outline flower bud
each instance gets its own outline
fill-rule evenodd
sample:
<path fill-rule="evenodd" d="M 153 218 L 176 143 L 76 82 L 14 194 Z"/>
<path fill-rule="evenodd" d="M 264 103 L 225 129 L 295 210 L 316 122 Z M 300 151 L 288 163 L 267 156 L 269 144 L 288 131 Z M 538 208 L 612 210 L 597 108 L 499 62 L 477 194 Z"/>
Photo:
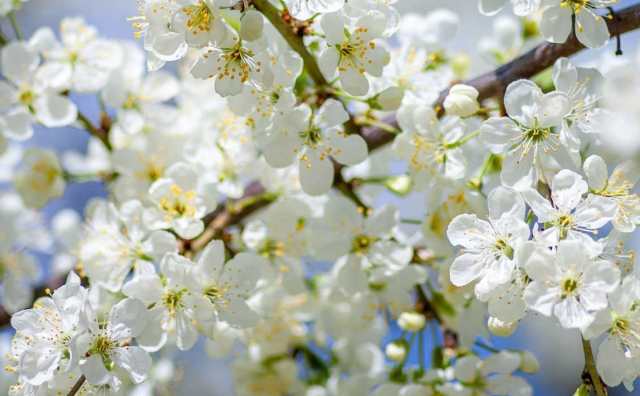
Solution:
<path fill-rule="evenodd" d="M 400 107 L 402 100 L 404 96 L 404 90 L 396 86 L 392 86 L 387 88 L 378 94 L 376 99 L 379 106 L 381 110 L 386 111 L 392 111 L 396 110 Z"/>
<path fill-rule="evenodd" d="M 507 337 L 513 333 L 517 327 L 518 321 L 510 322 L 504 322 L 499 319 L 495 317 L 489 317 L 487 325 L 490 332 L 495 335 L 503 337 Z"/>
<path fill-rule="evenodd" d="M 464 117 L 472 115 L 479 110 L 479 105 L 477 100 L 479 93 L 474 87 L 462 84 L 457 84 L 451 88 L 444 102 L 444 107 L 448 114 Z"/>
<path fill-rule="evenodd" d="M 411 177 L 406 175 L 401 175 L 397 176 L 391 176 L 385 179 L 384 183 L 385 187 L 393 193 L 402 196 L 407 195 L 411 191 L 412 183 Z"/>
<path fill-rule="evenodd" d="M 395 341 L 388 344 L 385 349 L 385 353 L 388 358 L 393 361 L 399 363 L 405 360 L 407 353 L 407 346 L 405 341 L 401 340 L 399 341 Z"/>
<path fill-rule="evenodd" d="M 405 331 L 414 332 L 418 332 L 422 330 L 425 326 L 426 320 L 425 316 L 420 313 L 414 312 L 404 312 L 399 316 L 398 323 L 399 327 Z"/>
<path fill-rule="evenodd" d="M 254 41 L 258 39 L 262 36 L 264 23 L 264 19 L 261 13 L 252 9 L 247 11 L 244 15 L 241 20 L 240 35 L 243 40 L 250 41 Z"/>
<path fill-rule="evenodd" d="M 521 361 L 520 370 L 526 373 L 535 373 L 539 371 L 540 365 L 537 359 L 531 352 L 527 351 L 521 351 Z"/>

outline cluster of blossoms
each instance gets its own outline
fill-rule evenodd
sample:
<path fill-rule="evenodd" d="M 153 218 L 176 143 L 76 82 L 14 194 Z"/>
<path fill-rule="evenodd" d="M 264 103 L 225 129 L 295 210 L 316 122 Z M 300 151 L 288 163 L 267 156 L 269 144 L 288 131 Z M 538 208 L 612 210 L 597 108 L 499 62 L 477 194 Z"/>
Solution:
<path fill-rule="evenodd" d="M 533 389 L 521 374 L 537 372 L 538 360 L 528 351 L 493 347 L 491 336 L 511 336 L 523 319 L 543 315 L 581 335 L 587 366 L 577 395 L 623 383 L 629 390 L 640 373 L 640 279 L 627 240 L 640 222 L 640 196 L 634 192 L 640 173 L 639 149 L 624 147 L 627 160 L 608 166 L 619 143 L 607 140 L 623 120 L 637 120 L 637 89 L 639 60 L 603 63 L 601 68 L 581 68 L 567 58 L 558 58 L 550 70 L 533 80 L 499 76 L 511 82 L 499 90 L 463 84 L 473 60 L 448 48 L 462 21 L 450 10 L 400 16 L 390 0 L 140 0 L 139 15 L 130 18 L 139 43 L 109 40 L 81 18 L 63 18 L 58 33 L 46 26 L 23 38 L 14 15 L 21 1 L 0 2 L 0 13 L 12 19 L 17 39 L 0 39 L 0 182 L 9 186 L 0 196 L 0 319 L 16 329 L 11 340 L 1 339 L 11 396 L 143 394 L 180 394 L 175 356 L 202 345 L 212 359 L 231 358 L 235 391 L 238 396 L 532 395 Z M 542 39 L 561 44 L 573 37 L 589 49 L 606 45 L 615 14 L 607 9 L 615 0 L 510 0 L 516 17 L 497 17 L 492 34 L 479 40 L 480 55 L 491 64 L 506 64 Z M 23 146 L 43 128 L 84 128 L 91 136 L 85 153 Z M 82 215 L 71 209 L 60 210 L 47 224 L 38 211 L 65 194 L 68 186 L 98 180 L 106 193 L 89 201 Z M 93 95 L 101 106 L 97 122 L 83 113 L 77 95 Z M 507 0 L 479 0 L 480 12 L 494 16 Z M 164 65 L 176 61 L 175 74 Z M 47 254 L 46 267 L 35 258 Z"/>

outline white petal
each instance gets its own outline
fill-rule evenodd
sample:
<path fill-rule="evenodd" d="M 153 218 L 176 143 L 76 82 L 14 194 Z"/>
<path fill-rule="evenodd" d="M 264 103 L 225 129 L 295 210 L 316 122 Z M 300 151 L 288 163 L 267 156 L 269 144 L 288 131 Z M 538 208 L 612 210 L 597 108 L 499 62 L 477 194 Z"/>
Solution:
<path fill-rule="evenodd" d="M 523 297 L 528 307 L 545 315 L 550 316 L 553 310 L 554 305 L 560 300 L 560 290 L 556 287 L 548 287 L 543 283 L 535 280 L 526 287 Z"/>
<path fill-rule="evenodd" d="M 329 99 L 325 101 L 318 111 L 317 115 L 318 123 L 321 128 L 328 128 L 336 126 L 341 125 L 349 120 L 349 115 L 345 109 L 343 104 L 335 99 Z"/>
<path fill-rule="evenodd" d="M 225 307 L 219 311 L 220 319 L 226 322 L 233 327 L 244 328 L 255 326 L 259 318 L 258 314 L 249 307 L 245 301 L 237 298 L 231 298 L 225 306 Z"/>
<path fill-rule="evenodd" d="M 540 127 L 544 128 L 561 125 L 563 119 L 571 110 L 571 104 L 567 95 L 561 92 L 549 92 L 551 93 L 544 94 L 540 100 L 539 105 L 539 112 L 538 119 Z"/>
<path fill-rule="evenodd" d="M 146 325 L 146 316 L 147 310 L 144 304 L 140 300 L 132 298 L 126 298 L 114 306 L 110 311 L 109 318 L 108 327 L 113 338 L 119 340 L 125 340 L 136 336 L 141 333 Z"/>
<path fill-rule="evenodd" d="M 521 134 L 521 131 L 515 123 L 509 117 L 492 117 L 483 123 L 480 129 L 480 138 L 484 144 L 488 146 L 493 153 L 502 153 L 512 145 L 514 139 Z"/>
<path fill-rule="evenodd" d="M 583 328 L 589 325 L 593 320 L 593 315 L 589 314 L 581 303 L 574 297 L 566 297 L 553 307 L 554 314 L 558 319 L 561 325 L 566 328 Z"/>
<path fill-rule="evenodd" d="M 518 80 L 513 82 L 507 87 L 504 98 L 504 102 L 506 110 L 509 116 L 520 123 L 528 126 L 531 106 L 532 106 L 538 103 L 543 94 L 540 88 L 533 82 L 529 80 Z"/>
<path fill-rule="evenodd" d="M 600 345 L 598 349 L 596 363 L 597 370 L 603 380 L 608 386 L 615 387 L 621 383 L 628 368 L 629 360 L 625 355 L 623 347 L 616 337 L 608 336 L 604 340 Z"/>
<path fill-rule="evenodd" d="M 58 368 L 61 356 L 55 349 L 49 348 L 36 348 L 34 347 L 24 352 L 20 357 L 20 373 L 26 382 L 32 385 L 40 385 L 52 379 L 57 368 Z"/>
<path fill-rule="evenodd" d="M 224 243 L 220 240 L 212 240 L 206 247 L 198 261 L 198 270 L 209 280 L 214 279 L 218 279 L 222 272 L 225 258 L 225 252 Z"/>
<path fill-rule="evenodd" d="M 588 190 L 588 185 L 579 174 L 563 168 L 553 179 L 551 185 L 551 196 L 555 206 L 559 208 L 562 212 L 567 213 L 576 208 L 582 197 Z"/>
<path fill-rule="evenodd" d="M 6 78 L 18 85 L 21 83 L 29 81 L 33 75 L 39 63 L 39 56 L 25 44 L 21 42 L 12 41 L 2 49 L 1 59 L 2 67 L 2 71 Z"/>
<path fill-rule="evenodd" d="M 125 346 L 127 347 L 117 348 L 113 351 L 112 356 L 114 363 L 125 370 L 129 375 L 134 383 L 138 384 L 142 382 L 146 379 L 151 368 L 152 362 L 151 358 L 147 352 L 141 348 L 136 346 Z"/>
<path fill-rule="evenodd" d="M 513 10 L 515 15 L 523 17 L 523 16 L 527 16 L 535 12 L 539 9 L 542 0 L 512 0 L 513 6 Z"/>
<path fill-rule="evenodd" d="M 555 6 L 546 9 L 543 14 L 541 19 L 540 28 L 543 37 L 548 41 L 555 43 L 564 43 L 571 32 L 572 24 L 572 12 L 570 7 Z"/>
<path fill-rule="evenodd" d="M 159 102 L 169 100 L 179 93 L 180 87 L 176 79 L 168 73 L 162 72 L 155 72 L 148 75 L 143 82 L 140 91 L 145 101 Z"/>
<path fill-rule="evenodd" d="M 576 34 L 579 41 L 587 47 L 592 48 L 600 48 L 606 44 L 610 36 L 607 24 L 603 18 L 595 14 L 589 10 L 584 10 L 585 12 L 576 13 Z"/>
<path fill-rule="evenodd" d="M 99 355 L 95 354 L 85 360 L 81 365 L 81 369 L 87 380 L 90 384 L 99 385 L 105 384 L 110 380 L 111 376 L 105 367 L 102 359 Z"/>
<path fill-rule="evenodd" d="M 457 286 L 463 286 L 468 284 L 483 275 L 485 269 L 485 265 L 480 256 L 475 254 L 465 253 L 456 258 L 453 262 L 450 268 L 450 278 L 452 283 Z"/>
<path fill-rule="evenodd" d="M 447 236 L 451 244 L 455 246 L 462 246 L 471 249 L 479 249 L 485 247 L 491 242 L 491 238 L 495 233 L 489 222 L 480 219 L 474 214 L 463 214 L 455 217 L 450 223 L 447 229 Z"/>
<path fill-rule="evenodd" d="M 520 194 L 513 190 L 500 186 L 491 191 L 488 197 L 488 202 L 489 214 L 491 219 L 498 219 L 504 215 L 506 215 L 520 219 L 524 219 L 525 213 L 525 204 Z"/>
<path fill-rule="evenodd" d="M 555 89 L 561 92 L 568 93 L 576 86 L 578 80 L 578 72 L 576 66 L 567 58 L 560 58 L 555 63 L 553 69 L 553 78 Z"/>
<path fill-rule="evenodd" d="M 47 127 L 58 127 L 68 125 L 75 121 L 77 118 L 77 109 L 74 103 L 66 97 L 53 93 L 48 93 L 36 99 L 34 106 L 37 120 Z"/>
<path fill-rule="evenodd" d="M 507 0 L 480 0 L 478 4 L 479 6 L 479 10 L 483 15 L 492 16 L 496 14 L 504 7 Z"/>
<path fill-rule="evenodd" d="M 33 120 L 31 115 L 25 111 L 20 110 L 8 113 L 4 117 L 4 125 L 0 124 L 2 131 L 7 137 L 18 140 L 28 140 L 33 134 L 32 124 Z"/>
<path fill-rule="evenodd" d="M 340 81 L 343 88 L 346 92 L 352 95 L 357 96 L 363 96 L 367 94 L 369 90 L 369 82 L 367 78 L 364 74 L 357 70 L 353 68 L 348 68 L 345 70 L 340 72 Z"/>
<path fill-rule="evenodd" d="M 177 310 L 175 319 L 176 333 L 176 346 L 181 350 L 187 350 L 191 349 L 197 340 L 198 334 L 196 330 L 193 325 L 191 318 L 186 315 L 183 310 Z"/>
<path fill-rule="evenodd" d="M 533 189 L 523 190 L 522 195 L 533 211 L 535 215 L 539 218 L 539 222 L 543 223 L 552 221 L 556 218 L 557 212 L 551 205 L 549 201 L 540 195 L 536 190 Z"/>
<path fill-rule="evenodd" d="M 334 176 L 334 168 L 332 163 L 328 157 L 321 158 L 321 154 L 316 151 L 318 150 L 307 150 L 305 155 L 306 159 L 299 162 L 300 183 L 304 192 L 310 195 L 321 195 L 327 193 L 331 188 Z"/>
<path fill-rule="evenodd" d="M 367 159 L 368 151 L 367 144 L 361 136 L 356 134 L 346 135 L 341 131 L 334 129 L 328 132 L 328 138 L 331 139 L 331 144 L 334 149 L 331 156 L 338 162 L 345 165 L 355 165 L 360 163 Z"/>
<path fill-rule="evenodd" d="M 324 14 L 321 19 L 320 23 L 323 30 L 326 36 L 328 43 L 333 44 L 338 44 L 342 42 L 344 38 L 344 31 L 346 24 L 341 12 L 331 12 L 333 13 Z"/>
<path fill-rule="evenodd" d="M 583 165 L 584 171 L 588 181 L 589 185 L 593 190 L 600 191 L 606 188 L 608 180 L 608 170 L 605 162 L 601 157 L 596 155 L 592 155 L 586 159 Z"/>
<path fill-rule="evenodd" d="M 326 79 L 331 80 L 333 79 L 337 72 L 338 65 L 339 61 L 339 55 L 337 51 L 333 48 L 327 48 L 319 55 L 318 62 L 319 68 Z"/>
<path fill-rule="evenodd" d="M 264 158 L 269 165 L 275 168 L 282 168 L 290 166 L 293 162 L 300 147 L 300 140 L 292 136 L 276 132 L 277 134 L 263 149 Z"/>
<path fill-rule="evenodd" d="M 530 150 L 523 155 L 522 155 L 520 151 L 513 151 L 508 153 L 504 158 L 500 179 L 503 184 L 504 185 L 520 192 L 524 191 L 533 187 L 536 183 L 538 178 L 537 167 L 534 161 L 534 150 Z"/>
<path fill-rule="evenodd" d="M 179 33 L 168 32 L 156 37 L 152 45 L 154 55 L 159 59 L 163 61 L 174 61 L 180 59 L 185 55 L 188 48 L 183 35 Z"/>

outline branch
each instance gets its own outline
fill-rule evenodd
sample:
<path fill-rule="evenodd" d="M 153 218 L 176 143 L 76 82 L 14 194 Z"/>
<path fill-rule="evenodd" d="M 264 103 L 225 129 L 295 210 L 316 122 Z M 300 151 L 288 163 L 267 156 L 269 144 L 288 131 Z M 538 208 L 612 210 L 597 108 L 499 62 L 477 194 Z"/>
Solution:
<path fill-rule="evenodd" d="M 475 87 L 479 93 L 479 100 L 500 96 L 506 89 L 509 84 L 519 79 L 530 78 L 543 71 L 554 64 L 557 59 L 573 55 L 585 48 L 573 34 L 567 42 L 561 44 L 547 43 L 542 43 L 528 52 L 494 70 L 462 83 Z M 608 21 L 609 30 L 612 37 L 624 34 L 640 27 L 640 4 L 636 4 L 616 12 L 616 17 Z M 378 128 L 363 128 L 362 134 L 368 144 L 370 150 L 374 150 L 391 142 L 395 135 Z M 445 90 L 440 95 L 435 107 L 439 115 L 443 115 L 443 103 L 449 91 Z M 384 122 L 393 126 L 397 126 L 396 117 L 392 116 Z"/>
<path fill-rule="evenodd" d="M 190 241 L 184 241 L 183 251 L 197 252 L 203 249 L 211 240 L 221 238 L 225 229 L 232 225 L 238 224 L 253 213 L 275 200 L 276 194 L 265 192 L 264 187 L 257 182 L 253 182 L 248 185 L 242 198 L 228 202 L 224 205 L 220 205 L 216 210 L 203 219 L 206 225 L 205 229 L 201 235 Z"/>
<path fill-rule="evenodd" d="M 591 387 L 594 389 L 597 396 L 607 396 L 608 392 L 606 386 L 602 382 L 598 373 L 597 370 L 590 341 L 586 340 L 582 336 L 582 345 L 584 354 L 585 362 L 585 371 L 589 378 Z"/>

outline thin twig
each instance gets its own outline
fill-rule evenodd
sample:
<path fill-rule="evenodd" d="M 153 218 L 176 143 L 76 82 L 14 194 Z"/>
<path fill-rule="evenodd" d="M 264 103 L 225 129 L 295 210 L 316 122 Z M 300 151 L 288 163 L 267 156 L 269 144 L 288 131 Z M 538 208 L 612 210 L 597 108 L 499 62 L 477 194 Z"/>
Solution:
<path fill-rule="evenodd" d="M 108 133 L 107 131 L 101 128 L 97 127 L 89 120 L 87 116 L 80 112 L 78 112 L 77 119 L 78 123 L 92 135 L 100 140 L 109 151 L 112 151 L 112 146 L 109 140 Z"/>
<path fill-rule="evenodd" d="M 67 395 L 68 396 L 74 396 L 80 389 L 83 385 L 86 380 L 86 377 L 83 375 L 81 375 L 77 381 L 71 389 Z"/>
<path fill-rule="evenodd" d="M 16 12 L 10 12 L 8 16 L 10 21 L 10 23 L 14 31 L 15 35 L 18 40 L 23 40 L 23 35 L 16 18 L 15 13 Z"/>
<path fill-rule="evenodd" d="M 606 386 L 602 382 L 598 373 L 597 370 L 593 353 L 590 341 L 586 340 L 582 337 L 582 344 L 585 361 L 585 371 L 588 373 L 591 384 L 597 396 L 607 396 L 608 392 Z"/>

